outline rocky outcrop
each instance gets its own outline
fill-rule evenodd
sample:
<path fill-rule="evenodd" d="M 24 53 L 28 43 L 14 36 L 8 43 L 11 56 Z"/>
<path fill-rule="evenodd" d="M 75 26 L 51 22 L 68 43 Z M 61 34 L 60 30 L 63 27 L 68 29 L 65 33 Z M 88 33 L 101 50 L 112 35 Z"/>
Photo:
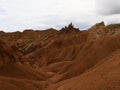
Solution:
<path fill-rule="evenodd" d="M 92 26 L 89 30 L 95 30 L 105 27 L 105 25 L 103 21 L 101 22 L 96 24 Z"/>
<path fill-rule="evenodd" d="M 60 30 L 58 34 L 70 34 L 79 33 L 80 32 L 79 28 L 75 28 L 73 24 L 71 22 L 69 25 L 64 27 Z"/>
<path fill-rule="evenodd" d="M 89 32 L 89 40 L 95 40 L 105 37 L 111 37 L 112 36 L 120 33 L 119 26 L 119 24 L 117 24 L 105 26 L 104 22 L 100 22 L 102 23 L 98 23 L 94 25 L 88 30 Z"/>

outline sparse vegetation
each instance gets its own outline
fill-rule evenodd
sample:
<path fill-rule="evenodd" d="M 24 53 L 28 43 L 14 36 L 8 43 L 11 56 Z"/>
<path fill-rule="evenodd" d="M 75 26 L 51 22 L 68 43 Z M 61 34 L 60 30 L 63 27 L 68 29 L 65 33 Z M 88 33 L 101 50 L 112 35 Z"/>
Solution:
<path fill-rule="evenodd" d="M 34 44 L 31 44 L 22 48 L 22 53 L 25 54 L 28 52 L 30 52 L 28 51 L 34 47 Z"/>
<path fill-rule="evenodd" d="M 111 32 L 111 35 L 115 34 L 115 30 L 114 32 Z"/>

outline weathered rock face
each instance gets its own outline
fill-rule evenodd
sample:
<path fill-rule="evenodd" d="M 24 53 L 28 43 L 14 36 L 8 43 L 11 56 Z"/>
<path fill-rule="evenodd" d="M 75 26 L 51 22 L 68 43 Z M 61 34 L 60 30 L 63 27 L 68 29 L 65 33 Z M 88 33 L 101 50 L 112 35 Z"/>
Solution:
<path fill-rule="evenodd" d="M 71 22 L 69 25 L 62 28 L 59 32 L 59 34 L 72 34 L 79 33 L 80 32 L 79 28 L 75 28 L 73 24 Z"/>
<path fill-rule="evenodd" d="M 20 57 L 18 53 L 17 51 L 16 53 L 16 49 L 11 47 L 2 40 L 0 38 L 0 82 L 1 80 L 0 85 L 0 89 L 3 90 L 3 89 L 6 90 L 29 90 L 27 89 L 32 90 L 39 90 L 37 89 L 42 90 L 40 89 L 44 90 L 46 86 L 46 82 L 41 82 L 42 81 L 46 78 L 47 78 L 43 73 L 39 74 L 38 72 L 34 71 L 29 68 L 29 69 L 24 66 L 20 63 L 19 57 Z M 40 81 L 38 82 L 36 81 Z M 40 83 L 38 84 L 36 83 Z M 37 85 L 37 88 L 36 86 Z"/>
<path fill-rule="evenodd" d="M 89 29 L 93 29 L 91 30 L 95 29 L 94 30 L 105 27 L 105 25 L 103 21 L 94 25 Z"/>
<path fill-rule="evenodd" d="M 16 54 L 15 53 L 12 49 L 12 48 L 9 47 L 4 41 L 0 39 L 0 67 L 1 67 L 9 63 L 11 63 L 16 62 L 17 58 Z"/>
<path fill-rule="evenodd" d="M 119 90 L 120 88 L 120 75 L 119 77 L 120 71 L 120 66 L 119 68 L 120 59 L 119 54 L 120 50 L 120 25 L 118 24 L 111 25 L 105 26 L 104 22 L 103 22 L 96 24 L 89 29 L 84 31 L 80 31 L 79 29 L 74 27 L 72 23 L 58 31 L 52 28 L 49 29 L 44 31 L 25 30 L 24 32 L 18 32 L 10 33 L 0 32 L 0 82 L 0 90 L 2 86 L 4 88 L 7 90 L 11 89 L 14 90 L 18 90 L 19 87 L 20 89 L 21 90 L 52 90 L 64 90 L 62 89 L 69 90 L 105 90 L 109 89 L 112 90 Z"/>
<path fill-rule="evenodd" d="M 50 28 L 52 29 L 50 29 L 43 31 L 35 30 L 35 31 L 31 29 L 24 30 L 23 32 L 19 32 L 7 33 L 1 32 L 0 34 L 0 38 L 2 38 L 4 40 L 11 46 L 17 47 L 23 54 L 24 52 L 24 54 L 32 51 L 32 47 L 34 49 L 33 47 L 39 44 L 40 43 L 36 43 L 45 39 L 49 39 L 47 38 L 51 37 L 58 32 L 57 30 Z M 28 48 L 31 49 L 29 52 L 28 49 Z"/>
<path fill-rule="evenodd" d="M 88 30 L 90 34 L 89 35 L 89 41 L 90 39 L 94 40 L 99 39 L 105 37 L 110 37 L 114 35 L 119 34 L 120 32 L 119 24 L 117 24 L 105 26 L 104 22 L 100 22 L 102 23 L 98 23 L 93 26 Z M 114 28 L 113 29 L 113 27 L 114 27 Z"/>

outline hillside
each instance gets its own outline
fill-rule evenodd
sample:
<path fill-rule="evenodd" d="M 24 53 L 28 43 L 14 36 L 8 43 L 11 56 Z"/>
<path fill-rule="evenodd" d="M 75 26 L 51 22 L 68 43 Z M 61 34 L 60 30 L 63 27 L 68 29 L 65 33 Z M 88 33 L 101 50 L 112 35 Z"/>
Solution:
<path fill-rule="evenodd" d="M 119 90 L 120 88 L 120 75 L 119 77 L 120 71 L 120 24 L 114 24 L 105 26 L 104 22 L 102 22 L 94 25 L 87 30 L 82 31 L 77 28 L 71 23 L 67 26 L 64 27 L 60 30 L 56 30 L 52 28 L 45 30 L 41 31 L 37 30 L 27 30 L 20 32 L 6 33 L 2 31 L 0 33 L 0 90 Z"/>

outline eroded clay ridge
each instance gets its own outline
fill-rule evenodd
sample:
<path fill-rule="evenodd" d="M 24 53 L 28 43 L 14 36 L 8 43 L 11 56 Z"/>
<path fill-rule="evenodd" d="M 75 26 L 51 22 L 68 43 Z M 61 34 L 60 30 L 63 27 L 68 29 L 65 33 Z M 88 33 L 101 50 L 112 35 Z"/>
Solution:
<path fill-rule="evenodd" d="M 18 32 L 8 33 L 1 31 L 0 34 L 0 90 L 120 90 L 120 24 L 105 25 L 103 21 L 94 25 L 87 30 L 79 30 L 79 28 L 75 28 L 71 22 L 68 26 L 63 27 L 60 31 L 52 28 L 45 30 L 25 30 L 22 32 L 16 31 Z"/>

